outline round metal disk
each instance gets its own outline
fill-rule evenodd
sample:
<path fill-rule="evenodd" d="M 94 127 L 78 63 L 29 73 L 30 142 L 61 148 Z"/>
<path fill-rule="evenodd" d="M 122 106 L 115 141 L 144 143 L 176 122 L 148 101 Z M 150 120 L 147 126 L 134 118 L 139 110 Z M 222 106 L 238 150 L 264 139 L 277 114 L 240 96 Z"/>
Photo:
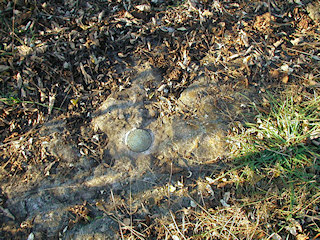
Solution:
<path fill-rule="evenodd" d="M 130 131 L 127 136 L 126 139 L 126 143 L 129 149 L 134 152 L 143 152 L 149 149 L 152 143 L 152 137 L 150 133 L 146 130 L 142 129 L 135 129 L 131 131 Z"/>

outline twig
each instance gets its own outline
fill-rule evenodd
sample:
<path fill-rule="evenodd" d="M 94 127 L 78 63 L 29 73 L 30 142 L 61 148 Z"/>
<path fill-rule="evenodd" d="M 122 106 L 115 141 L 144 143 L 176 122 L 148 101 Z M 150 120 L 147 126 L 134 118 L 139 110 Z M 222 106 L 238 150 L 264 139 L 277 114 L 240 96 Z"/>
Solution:
<path fill-rule="evenodd" d="M 161 224 L 167 231 L 172 238 L 173 238 L 173 236 L 167 227 L 162 223 Z M 167 238 L 166 237 L 166 239 L 167 239 Z"/>
<path fill-rule="evenodd" d="M 315 59 L 319 59 L 320 57 L 317 56 L 309 53 L 298 50 L 291 48 L 285 47 L 287 51 L 288 50 L 296 52 L 310 56 Z"/>
<path fill-rule="evenodd" d="M 14 1 L 13 9 L 12 12 L 13 10 L 12 25 L 12 52 L 14 52 L 14 40 L 15 32 L 14 34 L 15 24 L 15 13 L 16 1 Z"/>
<path fill-rule="evenodd" d="M 173 163 L 171 161 L 170 166 L 170 174 L 168 184 L 168 209 L 170 206 L 170 190 L 172 175 L 172 167 Z"/>
<path fill-rule="evenodd" d="M 141 233 L 135 230 L 134 230 L 132 226 L 128 226 L 124 223 L 117 217 L 112 214 L 105 212 L 111 217 L 118 222 L 120 232 L 122 240 L 123 239 L 125 239 L 122 230 L 124 229 L 128 230 L 132 233 L 131 234 L 137 237 L 142 240 L 146 239 L 145 238 L 145 236 Z M 111 197 L 114 205 L 114 209 L 117 213 L 116 205 L 112 189 L 110 191 L 111 193 Z"/>
<path fill-rule="evenodd" d="M 124 239 L 124 237 L 121 226 L 120 221 L 118 218 L 114 217 L 117 221 L 119 226 L 119 230 L 121 235 L 121 238 Z M 114 197 L 112 189 L 110 191 L 112 200 L 114 205 L 114 209 L 116 213 L 116 206 Z"/>
<path fill-rule="evenodd" d="M 179 227 L 178 227 L 173 215 L 172 211 L 170 209 L 169 211 L 174 224 L 177 231 L 182 237 L 184 239 L 186 239 L 179 229 Z"/>
<path fill-rule="evenodd" d="M 211 214 L 202 206 L 198 203 L 187 193 L 187 195 L 200 209 L 208 215 L 211 219 L 215 219 L 215 217 Z M 222 228 L 228 232 L 229 232 L 228 229 L 224 226 L 227 224 L 223 225 L 219 222 L 221 221 L 217 221 L 217 222 Z M 230 233 L 232 235 L 233 239 L 238 239 L 234 234 Z"/>
<path fill-rule="evenodd" d="M 108 213 L 107 213 L 111 218 L 118 222 L 119 226 L 121 230 L 121 233 L 122 239 L 125 239 L 123 233 L 122 234 L 122 229 L 128 230 L 135 236 L 142 240 L 146 239 L 145 238 L 145 236 L 132 228 L 131 226 L 128 226 L 124 223 L 118 218 L 112 214 Z"/>
<path fill-rule="evenodd" d="M 133 227 L 132 225 L 133 221 L 132 216 L 133 215 L 132 210 L 132 177 L 130 173 L 129 182 L 129 208 L 130 222 L 131 228 Z"/>

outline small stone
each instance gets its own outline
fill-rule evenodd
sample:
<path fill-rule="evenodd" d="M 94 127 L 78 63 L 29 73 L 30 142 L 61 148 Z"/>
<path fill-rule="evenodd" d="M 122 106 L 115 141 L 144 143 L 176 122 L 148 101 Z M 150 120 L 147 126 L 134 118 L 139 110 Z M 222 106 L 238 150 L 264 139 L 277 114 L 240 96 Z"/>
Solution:
<path fill-rule="evenodd" d="M 149 149 L 152 143 L 152 137 L 148 130 L 142 129 L 134 129 L 127 134 L 126 140 L 126 144 L 131 151 L 136 152 L 143 152 Z"/>

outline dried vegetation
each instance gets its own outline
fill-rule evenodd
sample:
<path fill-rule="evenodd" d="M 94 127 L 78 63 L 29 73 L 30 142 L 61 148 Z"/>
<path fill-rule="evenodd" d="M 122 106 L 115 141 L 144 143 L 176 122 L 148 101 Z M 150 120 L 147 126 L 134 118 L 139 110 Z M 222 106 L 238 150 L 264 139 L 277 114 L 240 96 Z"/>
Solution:
<path fill-rule="evenodd" d="M 320 42 L 319 15 L 320 3 L 316 1 L 240 1 L 197 0 L 177 1 L 111 0 L 99 1 L 63 0 L 59 1 L 1 0 L 0 5 L 0 143 L 1 182 L 12 184 L 16 181 L 39 181 L 38 174 L 43 174 L 42 164 L 49 165 L 56 156 L 47 155 L 43 142 L 49 141 L 48 136 L 42 136 L 37 129 L 51 119 L 66 119 L 69 131 L 66 135 L 66 140 L 84 144 L 84 149 L 94 154 L 101 161 L 101 154 L 94 151 L 97 147 L 90 134 L 81 132 L 81 127 L 90 121 L 90 115 L 109 94 L 130 87 L 135 73 L 132 67 L 147 61 L 163 75 L 163 81 L 157 85 L 151 82 L 145 86 L 148 92 L 145 100 L 152 101 L 166 116 L 175 111 L 177 98 L 198 76 L 205 76 L 225 88 L 216 91 L 236 91 L 240 88 L 255 87 L 262 102 L 256 104 L 256 112 L 268 115 L 270 111 L 270 98 L 264 98 L 265 91 L 278 96 L 285 90 L 292 95 L 292 104 L 302 106 L 310 100 L 318 97 L 320 82 Z M 246 167 L 230 161 L 224 169 L 217 170 L 205 179 L 194 179 L 194 185 L 180 187 L 186 192 L 191 204 L 190 208 L 168 213 L 167 217 L 147 216 L 143 219 L 135 219 L 135 215 L 130 213 L 115 214 L 126 206 L 115 206 L 113 217 L 119 223 L 120 237 L 131 239 L 317 239 L 320 233 L 319 162 L 319 135 L 315 134 L 313 138 L 296 139 L 295 144 L 306 146 L 313 144 L 312 153 L 306 155 L 306 162 L 295 161 L 301 168 L 308 167 L 303 178 L 298 173 L 282 175 L 283 165 L 277 161 L 259 166 L 250 158 Z M 262 144 L 267 136 L 259 134 L 259 129 L 244 128 L 240 122 L 234 122 L 234 133 L 256 145 L 258 140 L 248 137 L 253 135 L 258 137 L 260 146 L 253 151 L 270 149 Z M 1 222 L 1 237 L 32 237 L 31 227 L 22 227 L 17 223 Z M 85 203 L 70 208 L 70 223 L 75 224 L 82 220 L 89 221 L 89 211 Z M 2 216 L 14 222 L 15 218 L 5 207 L 6 196 L 2 195 L 0 203 L 0 212 Z M 108 214 L 112 211 L 104 209 L 97 202 L 96 208 Z M 181 114 L 189 114 L 196 109 L 183 109 Z M 292 154 L 284 149 L 279 154 L 283 156 Z M 310 123 L 318 125 L 319 114 Z M 271 125 L 276 118 L 262 122 Z M 252 153 L 252 149 L 243 149 L 244 153 Z M 272 148 L 274 158 L 278 150 Z M 319 112 L 319 106 L 312 109 Z M 292 146 L 282 145 L 285 149 Z"/>

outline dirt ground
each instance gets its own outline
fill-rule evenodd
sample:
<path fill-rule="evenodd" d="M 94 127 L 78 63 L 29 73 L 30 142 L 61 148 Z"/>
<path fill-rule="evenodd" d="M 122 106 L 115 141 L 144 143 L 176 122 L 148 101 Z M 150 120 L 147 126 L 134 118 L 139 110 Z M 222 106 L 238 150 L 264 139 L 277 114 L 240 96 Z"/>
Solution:
<path fill-rule="evenodd" d="M 306 96 L 319 90 L 320 36 L 320 1 L 227 1 L 205 0 L 172 1 L 152 0 L 58 1 L 4 0 L 0 2 L 0 142 L 0 219 L 0 239 L 165 239 L 165 218 L 196 208 L 197 201 L 204 207 L 213 209 L 228 205 L 230 193 L 235 197 L 235 189 L 223 183 L 207 185 L 205 177 L 222 174 L 232 165 L 228 137 L 236 125 L 253 120 L 256 113 L 251 106 L 253 101 L 261 111 L 265 111 L 264 102 L 268 95 L 278 96 L 287 91 Z M 151 148 L 141 153 L 132 152 L 126 145 L 126 135 L 134 128 L 148 129 L 152 136 Z M 278 231 L 271 226 L 265 236 Z M 310 239 L 317 232 L 308 228 Z M 201 239 L 187 234 L 185 239 Z M 169 235 L 167 239 L 179 239 Z"/>

